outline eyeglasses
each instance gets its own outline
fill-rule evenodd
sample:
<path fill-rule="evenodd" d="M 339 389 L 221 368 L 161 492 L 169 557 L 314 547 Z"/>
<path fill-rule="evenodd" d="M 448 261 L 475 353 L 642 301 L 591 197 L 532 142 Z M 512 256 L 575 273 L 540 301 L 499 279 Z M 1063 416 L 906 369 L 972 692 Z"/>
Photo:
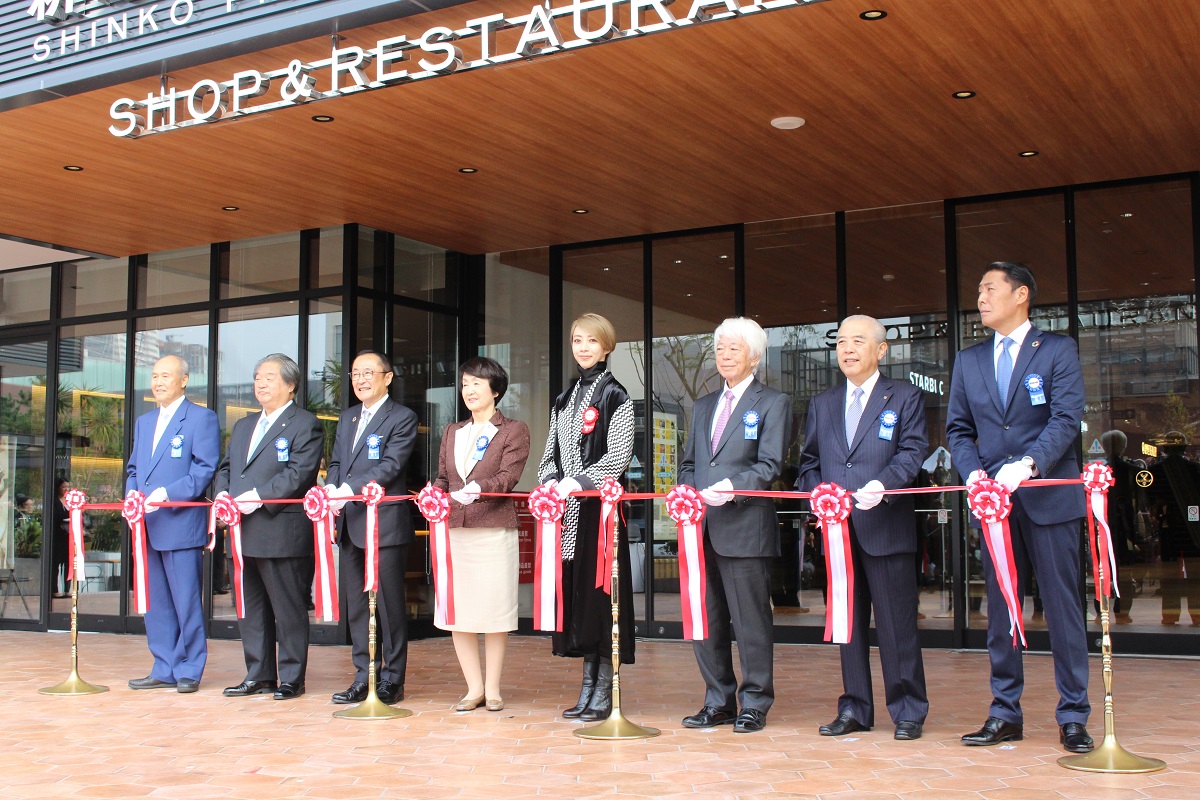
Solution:
<path fill-rule="evenodd" d="M 353 371 L 349 373 L 349 377 L 354 381 L 365 380 L 371 381 L 377 375 L 381 375 L 391 374 L 391 371 L 385 371 L 366 370 L 362 371 Z"/>

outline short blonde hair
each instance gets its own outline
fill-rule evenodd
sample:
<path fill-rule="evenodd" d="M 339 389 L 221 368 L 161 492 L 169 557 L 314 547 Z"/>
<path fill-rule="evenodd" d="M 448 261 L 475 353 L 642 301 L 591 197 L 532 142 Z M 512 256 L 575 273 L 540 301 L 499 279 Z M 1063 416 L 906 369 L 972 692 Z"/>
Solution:
<path fill-rule="evenodd" d="M 595 337 L 602 347 L 608 353 L 614 352 L 616 344 L 616 335 L 614 326 L 608 319 L 598 314 L 589 312 L 581 315 L 572 322 L 569 335 L 573 338 L 574 332 L 577 328 L 590 335 Z"/>

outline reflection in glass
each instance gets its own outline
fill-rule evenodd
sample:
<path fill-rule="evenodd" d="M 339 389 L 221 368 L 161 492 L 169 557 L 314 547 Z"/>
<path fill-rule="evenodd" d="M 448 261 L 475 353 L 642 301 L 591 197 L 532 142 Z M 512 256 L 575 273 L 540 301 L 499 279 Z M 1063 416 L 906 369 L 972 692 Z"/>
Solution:
<path fill-rule="evenodd" d="M 126 310 L 128 302 L 128 258 L 113 259 L 90 259 L 72 262 L 63 265 L 61 271 L 60 315 L 64 317 L 120 312 Z"/>
<path fill-rule="evenodd" d="M 746 312 L 764 327 L 784 326 L 833 319 L 838 313 L 835 214 L 823 214 L 797 218 L 753 223 L 745 225 Z"/>
<path fill-rule="evenodd" d="M 210 296 L 211 246 L 202 246 L 160 253 L 149 254 L 146 258 L 146 263 L 138 269 L 136 292 L 138 308 L 151 308 L 170 305 L 207 302 Z"/>
<path fill-rule="evenodd" d="M 288 233 L 231 242 L 227 248 L 220 249 L 220 298 L 225 299 L 249 297 L 273 293 L 298 291 L 299 286 L 300 238 L 299 233 Z"/>
<path fill-rule="evenodd" d="M 24 323 L 44 323 L 50 318 L 51 269 L 46 267 L 0 272 L 0 325 L 10 325 Z"/>
<path fill-rule="evenodd" d="M 393 253 L 394 289 L 396 294 L 452 306 L 457 306 L 456 287 L 456 260 L 444 249 L 396 236 L 394 240 Z"/>
<path fill-rule="evenodd" d="M 321 420 L 325 433 L 325 457 L 327 462 L 331 453 L 338 419 L 342 409 L 342 396 L 346 360 L 342 352 L 342 318 L 340 297 L 313 301 L 309 304 L 308 329 L 307 408 Z M 322 465 L 320 475 L 324 475 L 326 466 Z"/>
<path fill-rule="evenodd" d="M 343 285 L 343 259 L 344 237 L 343 228 L 339 226 L 319 230 L 319 237 L 314 244 L 312 252 L 311 271 L 313 288 L 325 288 Z"/>

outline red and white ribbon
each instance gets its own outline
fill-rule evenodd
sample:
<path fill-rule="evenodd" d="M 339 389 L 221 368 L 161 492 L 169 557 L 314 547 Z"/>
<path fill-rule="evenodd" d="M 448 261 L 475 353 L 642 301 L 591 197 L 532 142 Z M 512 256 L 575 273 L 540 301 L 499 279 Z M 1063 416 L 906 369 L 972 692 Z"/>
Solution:
<path fill-rule="evenodd" d="M 708 634 L 708 619 L 706 605 L 706 571 L 701 522 L 705 512 L 705 505 L 696 489 L 686 485 L 680 485 L 673 488 L 666 497 L 666 509 L 677 527 L 678 566 L 684 639 L 696 641 L 707 639 Z"/>
<path fill-rule="evenodd" d="M 1094 461 L 1087 464 L 1081 476 L 1087 496 L 1087 511 L 1096 600 L 1100 600 L 1102 595 L 1120 597 L 1116 579 L 1117 566 L 1110 527 L 1107 520 L 1108 512 L 1108 491 L 1115 483 L 1113 471 L 1109 465 L 1099 461 Z"/>
<path fill-rule="evenodd" d="M 1014 646 L 1026 644 L 1019 591 L 1017 567 L 1011 541 L 1011 533 L 1008 518 L 1012 509 L 1012 502 L 1009 490 L 997 481 L 989 478 L 980 478 L 967 489 L 969 506 L 974 516 L 982 521 L 983 534 L 993 565 L 993 569 L 998 585 L 1007 605 L 1010 619 L 1010 632 L 1013 636 Z M 998 612 L 989 608 L 989 614 Z"/>
<path fill-rule="evenodd" d="M 364 486 L 361 493 L 366 506 L 367 517 L 366 522 L 366 541 L 364 587 L 365 592 L 378 591 L 379 577 L 379 552 L 378 507 L 385 493 L 383 488 L 376 482 L 372 481 Z"/>
<path fill-rule="evenodd" d="M 63 502 L 69 514 L 68 570 L 66 578 L 68 582 L 75 580 L 77 575 L 82 576 L 84 572 L 84 555 L 85 551 L 83 535 L 83 508 L 87 502 L 86 494 L 78 489 L 71 489 L 64 494 Z"/>
<path fill-rule="evenodd" d="M 529 493 L 528 507 L 537 524 L 534 569 L 534 628 L 543 631 L 563 631 L 563 613 L 561 543 L 561 520 L 566 508 L 565 500 L 559 496 L 553 487 L 539 486 Z"/>
<path fill-rule="evenodd" d="M 600 488 L 601 509 L 596 552 L 597 554 L 595 588 L 603 589 L 606 594 L 611 594 L 611 578 L 615 548 L 614 539 L 619 511 L 619 504 L 624 493 L 624 489 L 614 477 L 610 476 L 605 478 Z"/>
<path fill-rule="evenodd" d="M 594 406 L 590 406 L 584 410 L 582 417 L 581 434 L 591 434 L 595 428 L 600 416 L 598 409 Z"/>
<path fill-rule="evenodd" d="M 324 622 L 338 621 L 340 614 L 336 573 L 333 554 L 333 542 L 336 535 L 335 517 L 337 512 L 332 508 L 326 487 L 314 486 L 305 494 L 303 506 L 305 513 L 313 523 L 316 570 L 314 605 L 316 612 Z"/>
<path fill-rule="evenodd" d="M 448 520 L 450 509 L 449 496 L 439 488 L 428 482 L 418 495 L 417 507 L 429 525 L 430 560 L 433 575 L 435 603 L 434 610 L 434 623 L 440 626 L 453 625 L 455 621 L 453 576 Z"/>
<path fill-rule="evenodd" d="M 824 640 L 839 644 L 850 643 L 853 631 L 855 579 L 848 521 L 852 502 L 850 492 L 835 483 L 826 482 L 817 486 L 810 495 L 810 506 L 822 531 L 828 581 L 828 591 Z"/>
<path fill-rule="evenodd" d="M 211 552 L 215 548 L 216 526 L 218 520 L 226 525 L 229 533 L 230 555 L 233 567 L 232 583 L 234 590 L 236 617 L 242 619 L 245 615 L 243 584 L 243 575 L 244 563 L 241 544 L 241 512 L 232 496 L 227 493 L 223 493 L 213 500 L 209 522 L 209 539 L 208 548 Z"/>
<path fill-rule="evenodd" d="M 134 489 L 128 492 L 123 503 L 122 514 L 130 529 L 133 558 L 133 598 L 136 613 L 145 615 L 149 609 L 149 600 L 147 554 L 147 534 L 145 522 L 146 497 L 140 490 Z"/>

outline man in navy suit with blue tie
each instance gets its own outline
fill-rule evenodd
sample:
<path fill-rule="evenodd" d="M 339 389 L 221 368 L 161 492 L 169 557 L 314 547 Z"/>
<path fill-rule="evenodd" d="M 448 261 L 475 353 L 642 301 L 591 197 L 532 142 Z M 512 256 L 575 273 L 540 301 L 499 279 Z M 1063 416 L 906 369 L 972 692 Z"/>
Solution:
<path fill-rule="evenodd" d="M 1085 727 L 1089 716 L 1087 643 L 1081 587 L 1081 520 L 1085 512 L 1085 495 L 1079 486 L 1016 488 L 1031 477 L 1058 479 L 1079 478 L 1080 470 L 1075 451 L 1086 394 L 1075 340 L 1031 327 L 1029 315 L 1037 290 L 1035 279 L 1025 264 L 995 261 L 987 267 L 979 286 L 977 303 L 982 323 L 996 334 L 958 354 L 954 367 L 948 407 L 947 435 L 954 465 L 969 485 L 989 474 L 1013 492 L 1013 507 L 1009 518 L 1014 558 L 1023 574 L 1026 558 L 1032 567 L 1044 606 L 1059 697 L 1056 713 L 1061 743 L 1070 752 L 1090 752 L 1094 744 Z M 983 555 L 989 613 L 987 637 L 993 698 L 988 718 L 981 730 L 961 737 L 964 744 L 978 746 L 1023 739 L 1023 719 L 1020 699 L 1023 688 L 1022 652 L 1014 644 L 1006 607 L 988 550 Z M 1018 588 L 1027 576 L 1020 574 Z"/>
<path fill-rule="evenodd" d="M 148 646 L 155 661 L 148 677 L 128 681 L 131 689 L 175 688 L 179 693 L 197 692 L 207 659 L 207 648 L 201 589 L 203 550 L 207 537 L 207 515 L 204 507 L 158 508 L 154 503 L 194 501 L 203 497 L 216 469 L 220 444 L 216 414 L 187 400 L 185 394 L 190 367 L 183 358 L 171 355 L 159 359 L 152 368 L 151 389 L 159 408 L 137 418 L 133 448 L 127 466 L 127 491 L 137 490 L 147 495 L 146 515 L 149 604 L 145 619 Z"/>
<path fill-rule="evenodd" d="M 887 706 L 895 727 L 896 740 L 919 740 L 929 708 L 917 626 L 918 596 L 915 563 L 918 542 L 914 503 L 911 495 L 884 496 L 884 491 L 912 486 L 928 448 L 922 392 L 910 383 L 895 381 L 879 372 L 878 365 L 888 350 L 885 327 L 871 316 L 853 315 L 844 320 L 837 333 L 837 362 L 847 381 L 812 398 L 799 465 L 798 490 L 809 492 L 826 481 L 853 491 L 856 505 L 850 516 L 850 552 L 853 568 L 853 612 L 850 641 L 840 645 L 844 692 L 838 702 L 838 718 L 818 730 L 822 736 L 839 736 L 871 729 L 875 722 L 868 639 L 872 605 L 874 609 Z"/>

